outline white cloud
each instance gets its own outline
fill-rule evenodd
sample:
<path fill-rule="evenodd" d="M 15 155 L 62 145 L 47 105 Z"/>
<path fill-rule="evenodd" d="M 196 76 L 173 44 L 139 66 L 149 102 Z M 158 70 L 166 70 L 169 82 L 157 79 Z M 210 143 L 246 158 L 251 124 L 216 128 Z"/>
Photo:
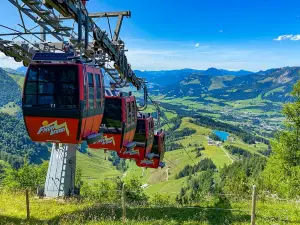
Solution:
<path fill-rule="evenodd" d="M 167 70 L 187 68 L 201 69 L 205 69 L 209 67 L 213 67 L 234 70 L 244 69 L 252 71 L 257 71 L 265 69 L 299 65 L 298 57 L 298 53 L 300 50 L 300 45 L 294 46 L 291 48 L 279 48 L 277 44 L 272 44 L 275 46 L 262 47 L 264 46 L 226 45 L 222 44 L 216 45 L 209 45 L 206 43 L 197 43 L 190 41 L 185 42 L 165 41 L 158 41 L 138 39 L 133 40 L 129 39 L 125 40 L 126 46 L 129 50 L 126 54 L 133 69 L 146 70 Z M 18 68 L 23 64 L 17 63 L 11 58 L 6 57 L 3 53 L 0 53 L 0 67 Z M 300 37 L 296 35 L 287 36 L 277 38 L 283 40 L 287 39 L 294 40 Z M 194 47 L 198 44 L 198 47 Z"/>
<path fill-rule="evenodd" d="M 17 69 L 18 68 L 22 66 L 22 63 L 16 62 L 15 62 L 13 58 L 5 56 L 4 53 L 0 52 L 0 67 L 7 68 Z"/>
<path fill-rule="evenodd" d="M 200 45 L 200 43 L 196 43 L 195 46 L 195 47 L 199 47 Z"/>
<path fill-rule="evenodd" d="M 300 39 L 300 34 L 295 35 L 289 34 L 285 34 L 287 35 L 281 35 L 274 39 L 276 41 L 290 40 L 295 41 L 299 41 Z"/>
<path fill-rule="evenodd" d="M 296 35 L 294 35 L 291 39 L 291 40 L 295 40 L 296 41 L 300 40 L 300 34 Z"/>
<path fill-rule="evenodd" d="M 243 69 L 253 71 L 257 71 L 265 69 L 299 65 L 298 58 L 298 53 L 300 50 L 300 46 L 294 46 L 292 49 L 288 48 L 278 48 L 277 45 L 265 47 L 259 46 L 254 47 L 254 46 L 222 45 L 210 46 L 205 43 L 199 45 L 199 47 L 195 47 L 196 43 L 188 42 L 170 42 L 150 41 L 148 42 L 135 40 L 137 41 L 132 42 L 127 46 L 129 50 L 126 54 L 133 69 L 146 70 L 167 70 L 187 68 L 202 69 L 213 67 L 234 70 Z"/>

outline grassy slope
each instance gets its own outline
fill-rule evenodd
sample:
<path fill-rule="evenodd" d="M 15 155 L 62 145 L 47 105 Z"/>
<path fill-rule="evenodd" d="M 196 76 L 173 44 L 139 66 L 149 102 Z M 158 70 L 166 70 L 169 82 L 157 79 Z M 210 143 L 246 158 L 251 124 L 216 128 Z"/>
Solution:
<path fill-rule="evenodd" d="M 101 180 L 109 178 L 113 178 L 119 176 L 121 176 L 121 172 L 116 169 L 112 164 L 111 162 L 107 160 L 108 154 L 104 153 L 105 152 L 101 150 L 97 151 L 89 149 L 91 156 L 87 154 L 83 154 L 79 152 L 77 152 L 77 167 L 79 167 L 82 171 L 82 176 L 84 180 L 93 179 L 99 179 Z"/>
<path fill-rule="evenodd" d="M 20 87 L 23 87 L 24 82 L 25 78 L 25 76 L 13 74 L 9 74 L 9 76 L 13 78 Z"/>

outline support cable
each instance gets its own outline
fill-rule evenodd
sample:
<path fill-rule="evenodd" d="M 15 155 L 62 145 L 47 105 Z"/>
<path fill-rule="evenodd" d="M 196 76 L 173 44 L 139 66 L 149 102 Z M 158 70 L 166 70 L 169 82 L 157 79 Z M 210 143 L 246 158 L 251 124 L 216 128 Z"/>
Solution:
<path fill-rule="evenodd" d="M 174 164 L 164 156 L 164 158 L 168 163 L 181 170 L 183 170 L 175 164 Z"/>
<path fill-rule="evenodd" d="M 184 145 L 183 146 L 182 142 L 178 141 L 178 143 L 182 145 L 184 150 L 190 159 L 192 162 L 193 160 L 194 166 L 196 164 L 194 160 L 190 155 L 188 152 L 188 151 Z M 170 129 L 172 128 L 169 126 L 169 122 L 167 119 L 167 125 L 169 128 Z"/>
<path fill-rule="evenodd" d="M 188 152 L 188 151 L 184 145 L 179 141 L 177 142 L 183 146 L 183 148 L 190 159 L 192 161 L 193 161 L 194 164 L 196 164 L 194 160 L 190 155 Z M 157 103 L 154 101 L 152 99 L 149 95 L 148 93 L 148 97 L 149 99 L 158 111 L 160 112 L 160 109 Z M 171 128 L 169 124 L 170 123 L 167 117 L 165 115 L 165 118 L 164 118 L 167 123 L 166 123 L 169 128 L 170 130 Z"/>

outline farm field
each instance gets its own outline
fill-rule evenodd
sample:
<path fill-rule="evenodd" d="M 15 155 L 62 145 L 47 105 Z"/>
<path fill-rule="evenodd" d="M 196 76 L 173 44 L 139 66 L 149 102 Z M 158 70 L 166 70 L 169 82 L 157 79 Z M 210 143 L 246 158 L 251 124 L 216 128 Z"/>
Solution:
<path fill-rule="evenodd" d="M 255 98 L 251 99 L 231 101 L 226 101 L 208 96 L 202 93 L 201 97 L 193 97 L 171 98 L 166 97 L 160 101 L 170 104 L 175 107 L 179 107 L 188 111 L 194 110 L 196 113 L 217 119 L 219 119 L 224 122 L 231 123 L 235 123 L 235 118 L 242 120 L 249 125 L 253 126 L 251 119 L 261 119 L 267 124 L 273 127 L 281 126 L 283 119 L 282 114 L 280 114 L 280 110 L 283 104 L 279 102 L 274 102 L 269 100 L 263 99 L 260 95 Z M 262 131 L 266 132 L 264 128 L 260 125 L 256 125 L 256 131 Z M 223 115 L 227 115 L 221 118 L 219 118 Z M 206 110 L 202 113 L 201 110 Z M 170 110 L 172 107 L 170 105 Z"/>

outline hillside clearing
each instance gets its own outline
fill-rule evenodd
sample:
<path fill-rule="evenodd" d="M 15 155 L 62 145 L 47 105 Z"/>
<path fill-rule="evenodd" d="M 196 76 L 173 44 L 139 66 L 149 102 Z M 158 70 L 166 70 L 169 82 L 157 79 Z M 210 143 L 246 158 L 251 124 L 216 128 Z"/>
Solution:
<path fill-rule="evenodd" d="M 20 111 L 20 107 L 16 104 L 13 102 L 9 102 L 9 103 L 5 105 L 2 107 L 0 107 L 0 112 L 6 113 L 13 116 L 14 115 L 18 112 Z"/>

